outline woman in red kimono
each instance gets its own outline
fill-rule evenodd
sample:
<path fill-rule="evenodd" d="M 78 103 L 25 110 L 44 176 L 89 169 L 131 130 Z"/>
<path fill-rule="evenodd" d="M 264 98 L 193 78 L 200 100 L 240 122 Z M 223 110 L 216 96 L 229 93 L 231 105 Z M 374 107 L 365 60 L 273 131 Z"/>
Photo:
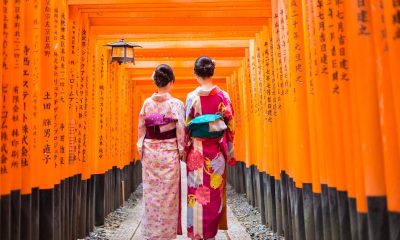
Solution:
<path fill-rule="evenodd" d="M 234 127 L 233 114 L 233 110 L 229 95 L 217 86 L 213 84 L 212 77 L 214 73 L 215 66 L 215 62 L 207 57 L 201 57 L 196 60 L 194 70 L 197 80 L 201 86 L 193 91 L 187 96 L 186 107 L 186 122 L 188 137 L 188 141 L 186 149 L 186 156 L 188 183 L 188 202 L 187 217 L 188 237 L 195 239 L 214 239 L 217 233 L 218 229 L 226 229 L 226 167 L 226 163 L 234 164 L 233 149 Z"/>
<path fill-rule="evenodd" d="M 175 79 L 173 71 L 170 66 L 163 64 L 156 68 L 153 77 L 158 89 L 157 93 L 146 99 L 141 110 L 139 117 L 138 141 L 137 145 L 143 168 L 143 189 L 144 211 L 142 222 L 142 226 L 143 238 L 147 240 L 158 240 L 163 239 L 167 240 L 176 239 L 177 234 L 182 234 L 180 218 L 180 160 L 184 153 L 185 131 L 184 106 L 182 102 L 169 94 Z"/>

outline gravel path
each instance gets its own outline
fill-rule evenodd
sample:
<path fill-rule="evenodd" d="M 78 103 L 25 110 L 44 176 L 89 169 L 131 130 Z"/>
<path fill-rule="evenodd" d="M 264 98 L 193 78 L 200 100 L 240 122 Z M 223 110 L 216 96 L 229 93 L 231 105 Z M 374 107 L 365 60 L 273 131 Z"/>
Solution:
<path fill-rule="evenodd" d="M 237 194 L 228 184 L 227 189 L 227 201 L 232 215 L 231 219 L 235 218 L 237 227 L 232 225 L 233 228 L 229 228 L 234 232 L 229 234 L 238 236 L 237 230 L 244 231 L 244 230 L 250 235 L 251 239 L 264 240 L 283 240 L 284 238 L 278 236 L 261 223 L 261 215 L 258 209 L 255 208 L 248 204 L 247 200 L 244 194 Z M 126 236 L 122 234 L 127 231 L 127 227 L 131 228 L 135 227 L 134 229 L 129 229 L 129 233 L 133 230 L 136 232 L 139 227 L 140 222 L 134 224 L 132 218 L 137 220 L 138 210 L 141 206 L 142 195 L 143 193 L 142 185 L 140 185 L 137 190 L 133 193 L 123 207 L 121 207 L 108 215 L 103 226 L 95 227 L 94 231 L 89 234 L 91 235 L 83 240 L 100 240 L 123 239 L 119 236 Z M 242 237 L 236 238 L 232 236 L 227 239 L 243 240 L 248 238 Z M 219 235 L 216 239 L 222 239 Z M 126 222 L 130 222 L 128 227 Z M 179 237 L 184 239 L 184 237 Z"/>
<path fill-rule="evenodd" d="M 239 194 L 234 191 L 232 187 L 228 185 L 227 188 L 227 202 L 236 218 L 237 218 L 241 225 L 245 227 L 247 232 L 251 237 L 251 239 L 262 240 L 283 240 L 284 238 L 279 236 L 273 232 L 264 225 L 262 224 L 261 219 L 261 214 L 259 210 L 255 208 L 248 204 L 245 194 Z"/>
<path fill-rule="evenodd" d="M 89 237 L 86 237 L 85 240 L 108 240 L 112 239 L 115 234 L 119 231 L 119 228 L 123 222 L 127 219 L 129 215 L 141 199 L 142 199 L 143 191 L 142 185 L 140 184 L 135 192 L 132 193 L 129 198 L 125 203 L 124 206 L 117 209 L 109 214 L 105 220 L 105 224 L 102 226 L 95 227 L 94 231 L 90 233 Z"/>

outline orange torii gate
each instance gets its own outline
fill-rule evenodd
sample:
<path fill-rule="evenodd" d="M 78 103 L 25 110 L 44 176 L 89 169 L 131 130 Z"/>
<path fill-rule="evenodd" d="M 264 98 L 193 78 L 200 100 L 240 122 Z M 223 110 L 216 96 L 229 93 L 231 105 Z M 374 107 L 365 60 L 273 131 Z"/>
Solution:
<path fill-rule="evenodd" d="M 18 239 L 76 239 L 86 236 L 94 225 L 101 225 L 108 213 L 120 206 L 141 181 L 141 166 L 136 152 L 137 118 L 142 103 L 155 89 L 150 74 L 159 63 L 171 64 L 177 78 L 172 94 L 184 101 L 188 92 L 197 86 L 193 74 L 193 63 L 198 56 L 208 55 L 217 61 L 215 83 L 228 91 L 236 111 L 236 156 L 239 162 L 234 168 L 228 168 L 229 181 L 237 191 L 246 194 L 250 203 L 261 209 L 263 223 L 287 239 L 400 239 L 400 233 L 400 151 L 400 77 L 398 58 L 400 51 L 400 2 L 394 1 L 263 0 L 38 0 L 5 0 L 0 2 L 0 36 L 2 96 L 0 102 L 2 114 L 0 176 L 0 238 L 5 240 Z M 110 51 L 103 45 L 122 38 L 144 46 L 135 51 L 136 66 L 110 64 Z"/>

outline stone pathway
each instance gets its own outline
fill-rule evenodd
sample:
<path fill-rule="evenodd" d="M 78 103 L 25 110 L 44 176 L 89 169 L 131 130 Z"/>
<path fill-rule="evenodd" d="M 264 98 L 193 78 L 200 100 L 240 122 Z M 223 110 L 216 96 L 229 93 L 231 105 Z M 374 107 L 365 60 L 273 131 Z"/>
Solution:
<path fill-rule="evenodd" d="M 110 236 L 110 240 L 143 240 L 141 233 L 141 219 L 143 208 L 143 202 L 141 198 L 134 208 L 128 210 L 128 215 L 124 222 L 122 222 L 120 226 L 112 236 Z M 239 223 L 237 219 L 228 205 L 227 209 L 229 230 L 225 231 L 219 231 L 217 237 L 216 235 L 216 240 L 251 240 L 250 236 L 246 233 L 246 229 Z M 186 228 L 186 187 L 183 187 L 182 190 L 182 219 L 184 234 L 178 237 L 178 240 L 187 239 Z M 184 163 L 181 164 L 182 174 L 182 186 L 186 186 L 186 175 L 185 171 L 186 167 Z"/>

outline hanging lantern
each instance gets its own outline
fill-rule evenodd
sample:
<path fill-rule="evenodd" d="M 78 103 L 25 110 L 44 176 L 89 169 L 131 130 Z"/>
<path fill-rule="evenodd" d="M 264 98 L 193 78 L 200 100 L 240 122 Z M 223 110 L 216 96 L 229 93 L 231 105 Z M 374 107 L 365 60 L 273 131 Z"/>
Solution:
<path fill-rule="evenodd" d="M 132 44 L 134 43 L 125 42 L 124 39 L 119 40 L 121 41 L 106 44 L 105 46 L 107 46 L 111 47 L 111 59 L 110 63 L 114 62 L 115 61 L 119 63 L 119 64 L 124 63 L 130 63 L 135 64 L 134 55 L 134 48 L 137 47 L 141 47 L 140 45 Z"/>

